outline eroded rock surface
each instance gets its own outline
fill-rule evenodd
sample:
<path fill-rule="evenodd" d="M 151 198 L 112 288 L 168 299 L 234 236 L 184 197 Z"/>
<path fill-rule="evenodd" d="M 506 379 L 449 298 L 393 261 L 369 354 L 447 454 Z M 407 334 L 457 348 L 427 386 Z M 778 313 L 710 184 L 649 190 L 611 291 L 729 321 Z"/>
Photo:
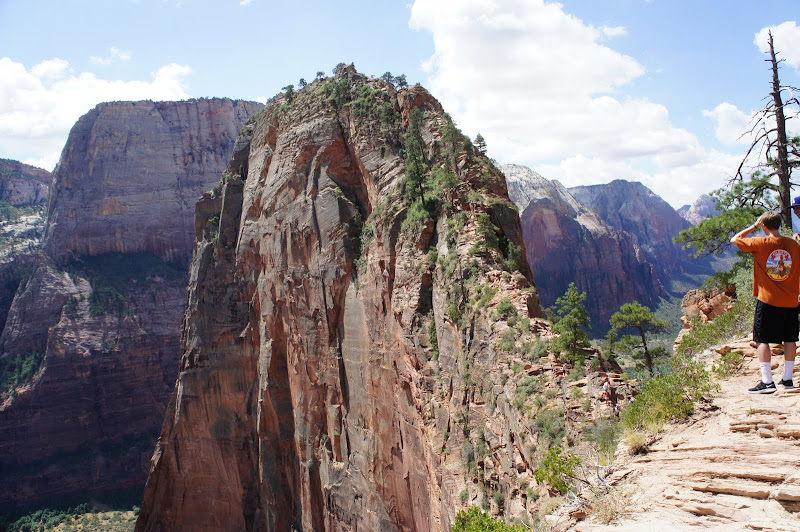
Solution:
<path fill-rule="evenodd" d="M 152 452 L 174 384 L 179 361 L 181 327 L 185 311 L 189 259 L 192 249 L 194 204 L 202 192 L 216 185 L 232 154 L 236 134 L 261 104 L 214 99 L 179 102 L 120 102 L 102 104 L 80 119 L 73 129 L 54 175 L 45 250 L 26 263 L 31 270 L 15 294 L 0 341 L 0 377 L 11 387 L 0 389 L 0 512 L 48 498 L 95 495 L 144 485 Z M 8 373 L 28 364 L 35 372 L 15 384 Z"/>
<path fill-rule="evenodd" d="M 511 401 L 516 382 L 500 376 L 508 370 L 507 356 L 494 348 L 499 334 L 509 328 L 496 309 L 525 320 L 528 335 L 547 335 L 529 268 L 513 254 L 524 249 L 517 212 L 508 200 L 504 176 L 458 134 L 436 101 L 419 86 L 399 90 L 340 65 L 335 77 L 310 84 L 288 101 L 285 95 L 273 99 L 252 129 L 238 142 L 229 170 L 244 168 L 243 177 L 230 179 L 219 193 L 207 193 L 197 206 L 196 233 L 180 372 L 153 460 L 137 526 L 138 530 L 368 530 L 449 531 L 456 511 L 485 498 L 494 513 L 520 516 L 528 510 L 522 480 L 532 478 L 530 448 L 537 440 L 533 429 L 521 423 Z M 419 154 L 414 145 L 421 146 L 426 178 L 422 188 L 404 178 Z M 465 461 L 464 449 L 482 443 L 479 469 Z M 422 114 L 417 138 L 414 133 L 415 108 Z"/>

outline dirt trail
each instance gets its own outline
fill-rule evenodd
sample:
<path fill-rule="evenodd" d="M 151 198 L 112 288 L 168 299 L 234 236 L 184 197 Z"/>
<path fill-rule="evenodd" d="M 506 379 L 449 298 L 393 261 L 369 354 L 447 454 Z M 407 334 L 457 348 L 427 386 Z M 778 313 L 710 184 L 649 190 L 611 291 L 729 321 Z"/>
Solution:
<path fill-rule="evenodd" d="M 754 350 L 749 341 L 744 339 L 728 344 L 735 350 L 743 352 L 747 357 L 741 375 L 720 382 L 720 391 L 713 394 L 712 403 L 701 407 L 689 421 L 670 426 L 652 446 L 647 454 L 621 458 L 619 467 L 606 481 L 632 491 L 634 512 L 613 525 L 597 525 L 588 520 L 577 524 L 572 530 L 587 532 L 614 530 L 658 532 L 663 531 L 800 531 L 800 429 L 800 389 L 780 390 L 775 394 L 751 395 L 745 391 L 759 380 L 759 369 Z M 783 356 L 775 356 L 773 360 L 773 374 L 780 380 L 783 370 Z M 720 357 L 709 351 L 705 355 L 710 366 L 711 357 Z M 800 377 L 795 371 L 794 379 L 797 384 Z"/>

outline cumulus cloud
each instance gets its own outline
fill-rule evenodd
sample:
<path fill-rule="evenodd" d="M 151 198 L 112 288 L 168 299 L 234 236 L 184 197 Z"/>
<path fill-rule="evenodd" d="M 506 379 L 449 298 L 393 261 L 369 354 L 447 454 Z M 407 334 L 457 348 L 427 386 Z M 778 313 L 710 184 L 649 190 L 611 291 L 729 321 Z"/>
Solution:
<path fill-rule="evenodd" d="M 129 62 L 133 54 L 129 51 L 120 49 L 116 47 L 111 47 L 107 56 L 103 57 L 95 56 L 90 57 L 90 61 L 95 64 L 105 65 L 109 65 L 120 62 Z"/>
<path fill-rule="evenodd" d="M 703 110 L 702 115 L 711 119 L 716 123 L 716 136 L 719 141 L 725 144 L 733 145 L 738 144 L 747 144 L 753 140 L 746 133 L 753 125 L 752 121 L 754 116 L 753 112 L 748 114 L 740 110 L 734 105 L 724 101 L 712 110 Z"/>
<path fill-rule="evenodd" d="M 77 119 L 102 101 L 151 99 L 156 100 L 175 100 L 188 98 L 185 79 L 192 72 L 188 66 L 173 64 L 163 66 L 153 74 L 150 81 L 132 81 L 106 80 L 87 72 L 75 74 L 66 61 L 59 59 L 45 61 L 29 68 L 4 56 L 0 61 L 0 155 L 52 170 L 56 162 L 70 129 Z"/>
<path fill-rule="evenodd" d="M 763 28 L 755 34 L 754 43 L 762 52 L 768 53 L 769 49 L 768 44 L 768 31 L 772 32 L 775 50 L 778 56 L 784 58 L 787 64 L 800 71 L 800 29 L 795 21 L 788 21 L 775 26 L 771 26 Z"/>
<path fill-rule="evenodd" d="M 560 176 L 578 179 L 577 168 L 583 173 L 583 184 L 604 182 L 607 177 L 639 180 L 656 186 L 652 189 L 673 204 L 682 204 L 717 186 L 718 178 L 706 186 L 709 169 L 704 165 L 709 156 L 693 133 L 672 124 L 667 108 L 658 103 L 625 94 L 626 85 L 645 74 L 645 69 L 638 61 L 603 44 L 608 38 L 625 34 L 624 27 L 593 27 L 564 11 L 563 5 L 539 0 L 416 0 L 411 9 L 410 27 L 431 31 L 436 52 L 424 65 L 430 75 L 428 86 L 466 133 L 473 137 L 479 131 L 487 141 L 490 155 L 502 162 L 528 164 L 547 177 L 547 169 L 558 170 Z M 694 191 L 681 193 L 677 182 L 660 179 L 683 179 Z M 712 173 L 723 174 L 720 167 Z"/>

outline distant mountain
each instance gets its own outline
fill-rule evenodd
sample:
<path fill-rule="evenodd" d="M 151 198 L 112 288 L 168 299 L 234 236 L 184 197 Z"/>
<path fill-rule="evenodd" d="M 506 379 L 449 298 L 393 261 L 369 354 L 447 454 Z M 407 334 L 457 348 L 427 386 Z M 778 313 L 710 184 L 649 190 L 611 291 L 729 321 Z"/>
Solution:
<path fill-rule="evenodd" d="M 14 206 L 24 206 L 46 204 L 48 198 L 50 178 L 50 172 L 43 169 L 12 160 L 0 158 L 0 201 L 5 201 Z"/>
<path fill-rule="evenodd" d="M 717 201 L 707 194 L 703 194 L 691 205 L 685 205 L 677 211 L 679 215 L 693 225 L 700 223 L 707 215 L 714 213 L 716 207 Z"/>
<path fill-rule="evenodd" d="M 607 184 L 573 187 L 569 189 L 573 196 L 585 206 L 595 212 L 608 224 L 631 235 L 645 257 L 653 266 L 655 273 L 664 285 L 668 286 L 671 278 L 682 273 L 688 262 L 696 263 L 681 246 L 673 243 L 674 236 L 692 225 L 683 218 L 665 201 L 641 183 L 622 180 L 615 180 Z"/>
<path fill-rule="evenodd" d="M 655 274 L 654 269 L 637 244 L 637 238 L 627 232 L 618 230 L 580 202 L 560 182 L 548 180 L 527 167 L 516 165 L 503 165 L 502 169 L 506 176 L 510 197 L 521 210 L 520 216 L 528 261 L 532 269 L 542 305 L 551 306 L 567 289 L 571 282 L 575 282 L 577 288 L 588 293 L 586 307 L 592 319 L 595 334 L 607 328 L 609 318 L 622 304 L 636 300 L 645 305 L 655 305 L 667 292 Z"/>

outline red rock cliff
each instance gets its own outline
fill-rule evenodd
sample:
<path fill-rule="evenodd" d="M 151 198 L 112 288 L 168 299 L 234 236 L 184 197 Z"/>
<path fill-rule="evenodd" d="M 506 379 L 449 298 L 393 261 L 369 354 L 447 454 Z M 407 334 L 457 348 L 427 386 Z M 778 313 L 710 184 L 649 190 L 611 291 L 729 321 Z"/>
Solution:
<path fill-rule="evenodd" d="M 519 218 L 508 198 L 504 177 L 456 131 L 436 100 L 420 87 L 399 90 L 340 65 L 335 77 L 310 84 L 291 99 L 276 97 L 239 144 L 228 170 L 238 176 L 226 178 L 221 191 L 204 195 L 196 208 L 196 238 L 182 348 L 181 370 L 156 448 L 137 526 L 137 530 L 342 530 L 449 531 L 458 507 L 478 502 L 479 493 L 499 493 L 492 511 L 519 515 L 525 508 L 520 476 L 529 474 L 531 431 L 512 416 L 503 383 L 494 373 L 506 360 L 494 347 L 499 334 L 509 328 L 495 310 L 502 301 L 504 312 L 526 319 L 541 314 L 524 253 Z M 480 439 L 491 458 L 482 455 L 480 481 L 461 454 Z M 413 145 L 412 109 L 421 110 L 422 163 Z M 412 164 L 423 164 L 427 175 L 422 190 L 407 178 Z M 547 327 L 534 318 L 528 326 L 537 334 Z"/>
<path fill-rule="evenodd" d="M 233 151 L 235 135 L 260 104 L 217 99 L 180 102 L 119 102 L 99 105 L 75 124 L 55 173 L 45 247 L 48 252 L 40 255 L 33 273 L 16 293 L 0 342 L 0 378 L 19 361 L 42 361 L 32 378 L 0 392 L 0 511 L 51 497 L 78 495 L 83 496 L 144 485 L 154 445 L 175 380 L 180 352 L 181 325 L 186 306 L 187 267 L 192 248 L 194 204 L 202 192 L 216 184 Z"/>

